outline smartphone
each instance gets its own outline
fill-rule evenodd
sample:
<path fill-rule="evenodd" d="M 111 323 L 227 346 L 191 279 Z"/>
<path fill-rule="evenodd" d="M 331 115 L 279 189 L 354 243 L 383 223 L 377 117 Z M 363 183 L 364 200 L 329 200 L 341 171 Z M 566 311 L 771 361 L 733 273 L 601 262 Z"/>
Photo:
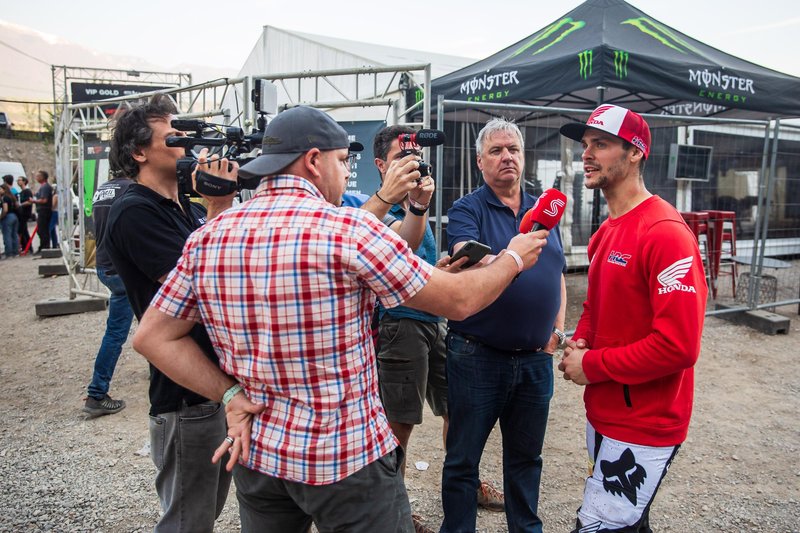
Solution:
<path fill-rule="evenodd" d="M 460 267 L 462 269 L 470 267 L 477 263 L 492 250 L 486 245 L 473 240 L 469 240 L 449 259 L 451 264 L 465 256 L 469 258 L 465 264 Z"/>

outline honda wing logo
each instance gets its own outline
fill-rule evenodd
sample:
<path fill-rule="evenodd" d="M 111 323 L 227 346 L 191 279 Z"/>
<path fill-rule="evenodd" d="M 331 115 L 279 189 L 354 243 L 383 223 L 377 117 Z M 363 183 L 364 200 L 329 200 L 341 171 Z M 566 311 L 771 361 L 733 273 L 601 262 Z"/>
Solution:
<path fill-rule="evenodd" d="M 691 268 L 694 258 L 690 256 L 679 260 L 666 268 L 658 274 L 657 279 L 662 286 L 658 289 L 658 294 L 667 294 L 675 291 L 696 293 L 695 287 L 685 285 L 681 282 Z"/>
<path fill-rule="evenodd" d="M 604 126 L 604 122 L 600 118 L 601 115 L 613 107 L 614 106 L 608 105 L 600 106 L 592 113 L 587 122 L 587 125 L 597 125 Z"/>

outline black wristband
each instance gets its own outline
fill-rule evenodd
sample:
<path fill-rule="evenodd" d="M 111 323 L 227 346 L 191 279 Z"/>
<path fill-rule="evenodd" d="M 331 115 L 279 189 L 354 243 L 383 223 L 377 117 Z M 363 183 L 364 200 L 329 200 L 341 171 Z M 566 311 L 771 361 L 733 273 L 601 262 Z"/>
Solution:
<path fill-rule="evenodd" d="M 408 211 L 414 215 L 419 216 L 423 216 L 427 213 L 428 209 L 427 207 L 424 209 L 419 209 L 417 208 L 413 205 L 409 205 L 408 210 Z"/>

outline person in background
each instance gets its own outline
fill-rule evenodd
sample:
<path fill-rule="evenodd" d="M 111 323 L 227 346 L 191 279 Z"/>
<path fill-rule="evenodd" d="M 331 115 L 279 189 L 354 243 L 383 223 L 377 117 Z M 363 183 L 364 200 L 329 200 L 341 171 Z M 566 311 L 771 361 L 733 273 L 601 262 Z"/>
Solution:
<path fill-rule="evenodd" d="M 28 186 L 28 179 L 23 176 L 17 177 L 17 183 L 20 189 L 19 196 L 20 209 L 19 214 L 19 227 L 20 245 L 23 250 L 27 248 L 31 237 L 28 228 L 28 223 L 32 214 L 32 203 L 33 193 Z"/>
<path fill-rule="evenodd" d="M 57 187 L 53 187 L 52 206 L 52 210 L 49 225 L 49 230 L 51 245 L 54 248 L 58 248 L 59 244 L 58 233 L 59 211 L 58 210 L 59 205 L 58 200 L 59 199 Z"/>
<path fill-rule="evenodd" d="M 6 175 L 1 183 L 0 198 L 2 210 L 0 212 L 0 225 L 2 232 L 4 243 L 4 250 L 6 259 L 19 256 L 19 251 L 18 218 L 17 214 L 19 207 L 16 196 L 12 192 L 11 188 L 7 183 L 9 177 L 13 182 L 13 176 Z"/>
<path fill-rule="evenodd" d="M 124 409 L 126 404 L 123 400 L 114 400 L 108 394 L 112 377 L 124 343 L 127 339 L 133 318 L 133 314 L 122 279 L 115 270 L 105 247 L 104 231 L 111 207 L 134 182 L 130 178 L 123 176 L 112 176 L 112 178 L 99 186 L 93 197 L 92 206 L 92 215 L 94 223 L 96 242 L 96 271 L 98 278 L 110 291 L 106 329 L 100 347 L 96 356 L 92 379 L 87 389 L 87 396 L 83 409 L 91 417 L 114 414 Z"/>
<path fill-rule="evenodd" d="M 645 189 L 643 167 L 651 149 L 650 127 L 640 115 L 622 107 L 607 104 L 597 107 L 585 124 L 573 123 L 563 126 L 559 133 L 583 144 L 584 185 L 589 189 L 600 189 L 608 203 L 609 217 L 592 237 L 588 246 L 589 266 L 587 295 L 579 322 L 559 365 L 565 379 L 585 387 L 586 441 L 591 473 L 585 484 L 583 503 L 577 513 L 576 532 L 616 531 L 650 533 L 649 513 L 654 497 L 688 431 L 694 394 L 694 367 L 700 352 L 707 294 L 703 264 L 695 236 L 672 205 Z"/>
<path fill-rule="evenodd" d="M 35 179 L 39 187 L 31 201 L 37 206 L 37 233 L 39 237 L 40 246 L 36 253 L 40 253 L 42 249 L 50 248 L 51 243 L 50 238 L 50 221 L 52 214 L 52 203 L 53 189 L 49 183 L 49 175 L 47 171 L 43 170 L 39 170 L 35 175 Z"/>

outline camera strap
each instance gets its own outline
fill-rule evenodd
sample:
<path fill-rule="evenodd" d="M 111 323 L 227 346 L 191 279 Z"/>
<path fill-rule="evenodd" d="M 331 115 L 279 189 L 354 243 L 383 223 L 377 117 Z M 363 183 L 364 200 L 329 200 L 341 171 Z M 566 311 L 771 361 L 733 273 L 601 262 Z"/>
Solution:
<path fill-rule="evenodd" d="M 197 170 L 196 178 L 195 189 L 199 194 L 207 196 L 227 196 L 237 191 L 240 188 L 237 182 L 215 176 L 201 170 Z"/>

